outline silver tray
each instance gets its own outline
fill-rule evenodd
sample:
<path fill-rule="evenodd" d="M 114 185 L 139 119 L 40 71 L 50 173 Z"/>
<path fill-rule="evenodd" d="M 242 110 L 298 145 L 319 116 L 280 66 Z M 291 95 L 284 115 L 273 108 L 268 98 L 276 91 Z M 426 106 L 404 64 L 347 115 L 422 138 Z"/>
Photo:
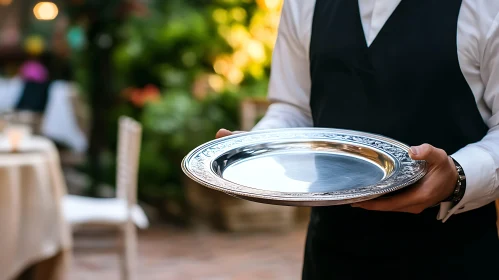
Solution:
<path fill-rule="evenodd" d="M 409 147 L 404 144 L 383 136 L 354 131 L 320 128 L 294 128 L 257 131 L 237 134 L 208 142 L 191 151 L 182 161 L 182 169 L 187 176 L 202 185 L 242 199 L 270 204 L 294 206 L 322 206 L 346 204 L 372 199 L 395 191 L 413 184 L 423 177 L 427 171 L 427 162 L 412 160 L 408 153 Z"/>

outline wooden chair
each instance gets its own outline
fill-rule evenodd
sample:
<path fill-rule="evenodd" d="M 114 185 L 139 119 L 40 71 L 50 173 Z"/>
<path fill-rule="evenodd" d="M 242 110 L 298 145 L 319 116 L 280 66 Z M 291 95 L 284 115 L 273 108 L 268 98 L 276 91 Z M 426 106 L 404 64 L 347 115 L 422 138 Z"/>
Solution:
<path fill-rule="evenodd" d="M 119 249 L 122 279 L 127 280 L 136 279 L 137 238 L 136 225 L 140 228 L 144 228 L 148 227 L 148 220 L 143 211 L 137 204 L 137 179 L 141 141 L 142 129 L 141 125 L 131 118 L 125 117 L 121 117 L 119 123 L 117 162 L 117 194 L 116 198 L 93 198 L 69 195 L 66 196 L 63 202 L 64 212 L 66 218 L 74 228 L 98 226 L 109 227 L 116 229 L 121 233 L 121 237 L 120 241 L 121 245 Z"/>
<path fill-rule="evenodd" d="M 242 101 L 241 106 L 241 130 L 246 131 L 251 130 L 265 113 L 269 107 L 270 103 L 266 98 L 247 98 Z"/>

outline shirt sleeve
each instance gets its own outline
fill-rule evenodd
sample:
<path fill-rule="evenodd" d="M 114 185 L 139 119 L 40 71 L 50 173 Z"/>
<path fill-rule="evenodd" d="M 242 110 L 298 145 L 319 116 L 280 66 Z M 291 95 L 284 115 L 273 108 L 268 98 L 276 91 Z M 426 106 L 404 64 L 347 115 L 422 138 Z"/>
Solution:
<path fill-rule="evenodd" d="M 313 9 L 313 5 L 309 5 L 312 1 L 285 0 L 283 4 L 277 38 L 273 53 L 269 87 L 268 98 L 271 104 L 268 109 L 265 115 L 253 129 L 254 130 L 296 127 L 304 127 L 313 126 L 309 102 L 310 94 L 310 79 L 308 49 L 310 24 L 307 21 L 312 14 L 308 9 Z"/>
<path fill-rule="evenodd" d="M 490 113 L 488 118 L 484 120 L 490 129 L 484 138 L 480 141 L 469 145 L 461 149 L 451 156 L 462 166 L 466 176 L 466 191 L 461 201 L 455 205 L 447 202 L 442 204 L 439 217 L 444 222 L 453 215 L 472 210 L 488 204 L 499 198 L 499 14 L 494 19 L 492 26 L 486 34 L 486 42 L 480 68 L 482 80 L 485 86 L 482 102 L 486 105 Z"/>

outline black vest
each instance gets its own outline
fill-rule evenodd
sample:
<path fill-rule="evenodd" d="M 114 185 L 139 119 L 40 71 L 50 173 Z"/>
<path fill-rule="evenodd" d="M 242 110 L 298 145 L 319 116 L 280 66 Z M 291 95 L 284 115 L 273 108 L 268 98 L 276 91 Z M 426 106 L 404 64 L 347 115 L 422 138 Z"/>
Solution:
<path fill-rule="evenodd" d="M 468 144 L 481 140 L 486 135 L 488 128 L 480 115 L 472 92 L 461 71 L 458 59 L 456 36 L 461 0 L 403 0 L 386 23 L 371 46 L 367 45 L 360 17 L 358 0 L 317 0 L 313 20 L 310 46 L 311 106 L 314 126 L 350 129 L 374 133 L 390 137 L 410 145 L 431 144 L 451 154 Z M 429 255 L 439 256 L 460 255 L 460 244 L 469 243 L 485 235 L 490 236 L 492 246 L 498 249 L 495 208 L 493 204 L 475 210 L 453 216 L 445 224 L 437 220 L 438 207 L 428 209 L 419 215 L 368 211 L 347 206 L 321 207 L 312 209 L 305 264 L 305 276 L 322 264 L 332 270 L 334 255 L 342 259 L 352 258 L 361 262 L 362 258 L 379 257 L 397 260 L 415 254 L 425 258 Z M 326 278 L 314 278 L 309 275 L 308 279 L 330 279 Z"/>

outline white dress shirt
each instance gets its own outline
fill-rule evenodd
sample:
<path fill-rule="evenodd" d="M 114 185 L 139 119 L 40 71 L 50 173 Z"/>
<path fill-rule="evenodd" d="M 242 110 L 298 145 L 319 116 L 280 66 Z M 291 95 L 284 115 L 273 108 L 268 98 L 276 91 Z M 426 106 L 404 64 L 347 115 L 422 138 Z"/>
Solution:
<path fill-rule="evenodd" d="M 463 0 L 458 20 L 457 39 L 458 57 L 463 74 L 473 92 L 479 112 L 490 129 L 485 137 L 479 142 L 470 144 L 451 155 L 463 166 L 467 179 L 467 188 L 463 199 L 456 205 L 446 202 L 441 204 L 438 219 L 445 221 L 452 215 L 478 208 L 492 202 L 499 197 L 499 0 Z M 272 103 L 263 119 L 255 126 L 254 130 L 293 127 L 305 127 L 313 125 L 309 103 L 311 83 L 309 69 L 309 48 L 315 0 L 284 0 L 278 36 L 274 50 L 268 97 Z M 402 0 L 359 0 L 361 19 L 367 43 L 371 44 L 387 20 Z M 420 129 L 424 129 L 423 122 Z"/>

